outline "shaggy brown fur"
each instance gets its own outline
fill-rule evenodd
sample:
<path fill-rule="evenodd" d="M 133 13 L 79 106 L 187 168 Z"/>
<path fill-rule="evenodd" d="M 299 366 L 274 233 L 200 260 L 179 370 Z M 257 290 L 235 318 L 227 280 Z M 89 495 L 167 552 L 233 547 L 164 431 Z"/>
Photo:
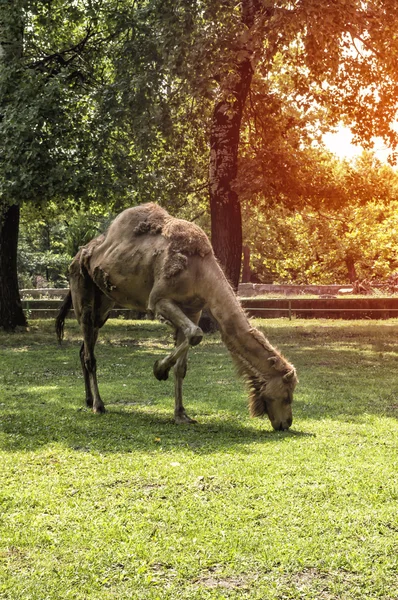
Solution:
<path fill-rule="evenodd" d="M 161 235 L 169 242 L 164 267 L 164 274 L 167 279 L 176 276 L 178 273 L 187 268 L 188 262 L 188 256 L 192 256 L 197 255 L 203 257 L 212 252 L 212 248 L 206 235 L 199 227 L 192 223 L 169 216 L 167 212 L 159 206 L 155 204 L 147 205 L 150 210 L 134 229 L 134 234 L 138 236 L 147 234 L 150 235 Z"/>

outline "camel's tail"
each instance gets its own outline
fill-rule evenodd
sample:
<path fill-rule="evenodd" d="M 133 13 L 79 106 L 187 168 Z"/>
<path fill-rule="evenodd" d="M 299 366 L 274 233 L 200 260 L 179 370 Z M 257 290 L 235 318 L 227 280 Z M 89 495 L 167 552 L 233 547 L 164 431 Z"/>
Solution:
<path fill-rule="evenodd" d="M 62 303 L 58 314 L 56 318 L 56 326 L 55 326 L 57 337 L 60 344 L 64 336 L 64 323 L 68 312 L 72 306 L 72 298 L 70 290 L 69 290 Z"/>

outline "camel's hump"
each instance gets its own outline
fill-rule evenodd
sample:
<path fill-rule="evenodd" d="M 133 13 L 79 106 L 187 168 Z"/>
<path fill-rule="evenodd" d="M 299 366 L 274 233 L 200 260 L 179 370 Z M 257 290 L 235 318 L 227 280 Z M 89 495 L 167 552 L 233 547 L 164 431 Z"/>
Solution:
<path fill-rule="evenodd" d="M 123 230 L 128 225 L 136 237 L 147 234 L 152 235 L 161 235 L 165 237 L 170 244 L 172 253 L 180 253 L 186 255 L 199 255 L 203 257 L 212 252 L 212 248 L 209 239 L 203 230 L 195 224 L 182 219 L 176 218 L 168 214 L 166 210 L 154 203 L 149 203 L 125 210 L 114 222 L 112 227 L 117 227 Z"/>
<path fill-rule="evenodd" d="M 203 230 L 193 223 L 180 219 L 169 216 L 165 221 L 163 228 L 162 233 L 166 239 L 170 240 L 173 252 L 188 255 L 199 255 L 203 257 L 212 252 L 212 248 L 209 239 Z"/>

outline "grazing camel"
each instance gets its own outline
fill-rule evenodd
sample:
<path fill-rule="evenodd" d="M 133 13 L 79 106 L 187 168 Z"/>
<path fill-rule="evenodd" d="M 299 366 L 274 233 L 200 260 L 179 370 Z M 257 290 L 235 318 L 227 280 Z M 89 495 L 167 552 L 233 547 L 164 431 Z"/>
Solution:
<path fill-rule="evenodd" d="M 86 404 L 101 414 L 105 409 L 98 390 L 94 349 L 99 330 L 103 326 L 115 304 L 140 311 L 146 311 L 150 318 L 158 317 L 170 324 L 175 330 L 175 348 L 170 354 L 154 363 L 154 375 L 159 380 L 167 380 L 169 371 L 174 366 L 175 386 L 175 401 L 174 418 L 177 423 L 196 422 L 187 415 L 182 402 L 182 384 L 186 373 L 188 348 L 200 343 L 204 334 L 198 325 L 202 309 L 206 306 L 218 322 L 223 340 L 235 361 L 239 372 L 250 387 L 250 410 L 252 417 L 267 414 L 275 430 L 287 430 L 292 422 L 292 409 L 293 391 L 297 382 L 296 370 L 268 341 L 263 334 L 251 325 L 216 259 L 206 234 L 195 224 L 171 216 L 157 204 L 149 203 L 125 210 L 112 223 L 106 233 L 99 236 L 80 249 L 70 266 L 70 289 L 62 304 L 56 323 L 57 339 L 62 340 L 65 318 L 72 304 L 83 335 L 80 355 L 86 390 Z"/>

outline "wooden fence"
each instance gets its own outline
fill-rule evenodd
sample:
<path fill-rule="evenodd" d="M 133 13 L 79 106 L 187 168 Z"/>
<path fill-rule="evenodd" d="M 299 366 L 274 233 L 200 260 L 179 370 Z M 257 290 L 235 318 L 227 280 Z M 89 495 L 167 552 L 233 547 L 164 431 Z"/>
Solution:
<path fill-rule="evenodd" d="M 349 297 L 333 298 L 318 298 L 308 299 L 287 297 L 274 299 L 241 298 L 241 304 L 249 316 L 268 318 L 279 317 L 296 318 L 364 319 L 384 319 L 398 317 L 398 297 L 375 297 L 353 298 Z M 29 297 L 27 293 L 22 301 L 23 307 L 26 312 L 28 319 L 49 318 L 55 318 L 66 290 L 51 290 L 51 296 L 57 295 L 59 297 L 37 298 Z M 111 313 L 111 317 L 120 317 L 128 319 L 142 318 L 142 314 L 135 311 L 116 307 Z M 73 318 L 73 311 L 70 311 L 69 316 Z"/>
<path fill-rule="evenodd" d="M 341 298 L 323 298 L 305 299 L 297 298 L 275 299 L 243 299 L 242 304 L 249 315 L 253 317 L 262 317 L 266 318 L 275 317 L 319 318 L 342 319 L 384 319 L 398 317 L 398 298 L 384 297 L 352 298 L 343 297 Z"/>

